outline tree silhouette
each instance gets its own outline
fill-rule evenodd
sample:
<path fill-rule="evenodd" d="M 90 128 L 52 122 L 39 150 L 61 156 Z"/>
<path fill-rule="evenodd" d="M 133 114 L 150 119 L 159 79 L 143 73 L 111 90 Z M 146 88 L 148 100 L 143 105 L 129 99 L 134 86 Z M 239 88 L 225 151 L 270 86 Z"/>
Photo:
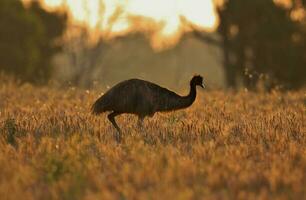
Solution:
<path fill-rule="evenodd" d="M 68 57 L 68 61 L 71 66 L 73 66 L 73 72 L 71 73 L 71 77 L 69 81 L 72 85 L 76 85 L 80 87 L 84 87 L 87 88 L 91 87 L 94 81 L 93 78 L 96 69 L 101 66 L 108 44 L 107 46 L 106 39 L 110 36 L 112 27 L 120 18 L 123 13 L 121 7 L 118 7 L 110 17 L 107 24 L 104 24 L 103 21 L 106 17 L 104 0 L 100 0 L 98 3 L 99 14 L 97 17 L 97 21 L 94 28 L 89 29 L 87 25 L 72 24 L 72 22 L 68 28 L 67 36 L 64 48 L 64 52 Z M 88 2 L 85 0 L 82 1 L 83 8 L 86 18 L 90 18 L 90 10 L 88 6 Z M 94 34 L 95 38 L 92 38 Z M 94 43 L 93 40 L 97 40 Z"/>
<path fill-rule="evenodd" d="M 66 14 L 46 12 L 37 2 L 30 3 L 29 7 L 25 8 L 21 1 L 1 0 L 0 3 L 0 25 L 1 29 L 0 34 L 0 70 L 15 76 L 21 80 L 39 84 L 40 83 L 44 83 L 51 77 L 51 64 L 50 62 L 53 55 L 60 50 L 60 45 L 55 44 L 55 39 L 60 37 L 64 32 L 66 25 Z"/>
<path fill-rule="evenodd" d="M 250 89 L 254 89 L 259 80 L 264 76 L 269 77 L 269 81 L 266 81 L 266 87 L 270 88 L 276 85 L 280 85 L 288 89 L 298 88 L 302 86 L 306 83 L 306 64 L 305 56 L 306 52 L 305 43 L 305 20 L 295 20 L 292 16 L 296 6 L 286 7 L 278 5 L 272 0 L 227 0 L 217 8 L 220 19 L 220 24 L 218 30 L 222 38 L 224 57 L 224 68 L 226 76 L 227 85 L 233 88 L 237 88 L 240 79 L 244 86 Z M 305 10 L 305 2 L 295 0 L 293 5 L 297 4 Z"/>

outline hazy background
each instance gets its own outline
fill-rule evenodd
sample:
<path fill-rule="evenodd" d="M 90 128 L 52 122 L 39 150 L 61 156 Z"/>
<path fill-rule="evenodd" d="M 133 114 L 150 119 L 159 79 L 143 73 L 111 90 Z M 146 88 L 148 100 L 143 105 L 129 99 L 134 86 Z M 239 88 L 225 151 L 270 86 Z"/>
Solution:
<path fill-rule="evenodd" d="M 25 82 L 38 85 L 53 83 L 65 86 L 76 86 L 84 88 L 100 87 L 105 89 L 122 80 L 135 77 L 149 80 L 170 88 L 179 90 L 186 87 L 192 75 L 197 74 L 203 75 L 209 88 L 231 88 L 235 89 L 243 87 L 251 90 L 279 88 L 284 89 L 298 89 L 305 86 L 306 80 L 306 29 L 305 0 L 235 0 L 213 1 L 209 0 L 175 1 L 139 1 L 135 0 L 125 1 L 94 0 L 90 1 L 50 0 L 38 1 L 0 0 L 0 69 L 3 77 L 11 76 L 21 84 Z"/>

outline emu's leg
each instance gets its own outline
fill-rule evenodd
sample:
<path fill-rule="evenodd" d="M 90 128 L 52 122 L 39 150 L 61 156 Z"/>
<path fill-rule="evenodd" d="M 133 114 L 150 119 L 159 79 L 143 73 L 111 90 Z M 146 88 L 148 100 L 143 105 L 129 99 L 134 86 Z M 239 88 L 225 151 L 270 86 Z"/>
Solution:
<path fill-rule="evenodd" d="M 116 129 L 117 130 L 116 139 L 119 143 L 120 142 L 122 138 L 122 132 L 118 125 L 117 124 L 115 120 L 115 117 L 120 114 L 122 114 L 117 112 L 113 112 L 109 114 L 108 117 L 109 120 Z"/>
<path fill-rule="evenodd" d="M 138 116 L 138 120 L 137 125 L 139 132 L 141 132 L 141 135 L 146 135 L 146 134 L 145 130 L 143 126 L 143 122 L 145 117 L 141 116 Z"/>
<path fill-rule="evenodd" d="M 138 118 L 137 127 L 141 129 L 143 128 L 143 123 L 144 117 L 140 117 L 140 115 Z"/>

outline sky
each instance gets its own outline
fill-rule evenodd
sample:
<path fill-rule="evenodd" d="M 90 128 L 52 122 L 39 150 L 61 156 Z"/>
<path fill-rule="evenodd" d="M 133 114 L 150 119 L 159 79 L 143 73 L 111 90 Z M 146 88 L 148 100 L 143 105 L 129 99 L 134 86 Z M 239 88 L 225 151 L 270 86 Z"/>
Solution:
<path fill-rule="evenodd" d="M 107 33 L 110 38 L 120 35 L 123 35 L 134 31 L 147 32 L 150 36 L 152 46 L 157 49 L 166 46 L 171 46 L 178 42 L 183 34 L 191 30 L 189 24 L 192 24 L 192 27 L 207 31 L 214 31 L 217 25 L 218 21 L 214 8 L 213 0 L 41 0 L 46 8 L 51 9 L 68 9 L 73 23 L 84 24 L 92 30 L 98 30 L 102 33 Z"/>

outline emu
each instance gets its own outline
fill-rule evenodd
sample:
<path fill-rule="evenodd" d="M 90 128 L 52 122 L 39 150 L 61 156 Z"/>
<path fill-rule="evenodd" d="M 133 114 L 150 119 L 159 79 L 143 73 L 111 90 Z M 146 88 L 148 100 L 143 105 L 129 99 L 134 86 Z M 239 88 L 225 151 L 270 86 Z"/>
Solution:
<path fill-rule="evenodd" d="M 203 78 L 198 75 L 192 78 L 190 82 L 190 89 L 189 94 L 185 96 L 181 96 L 165 88 L 159 86 L 155 84 L 144 80 L 136 79 L 132 79 L 123 81 L 119 83 L 106 92 L 106 93 L 96 100 L 92 107 L 92 114 L 97 115 L 107 111 L 112 111 L 108 116 L 109 120 L 118 132 L 116 136 L 117 141 L 120 141 L 122 133 L 120 129 L 115 120 L 115 117 L 121 114 L 126 113 L 134 114 L 138 116 L 138 125 L 142 126 L 143 119 L 147 116 L 152 117 L 155 112 L 160 112 L 171 111 L 186 108 L 190 106 L 195 100 L 196 96 L 196 86 L 200 86 L 204 88 L 203 82 Z"/>

